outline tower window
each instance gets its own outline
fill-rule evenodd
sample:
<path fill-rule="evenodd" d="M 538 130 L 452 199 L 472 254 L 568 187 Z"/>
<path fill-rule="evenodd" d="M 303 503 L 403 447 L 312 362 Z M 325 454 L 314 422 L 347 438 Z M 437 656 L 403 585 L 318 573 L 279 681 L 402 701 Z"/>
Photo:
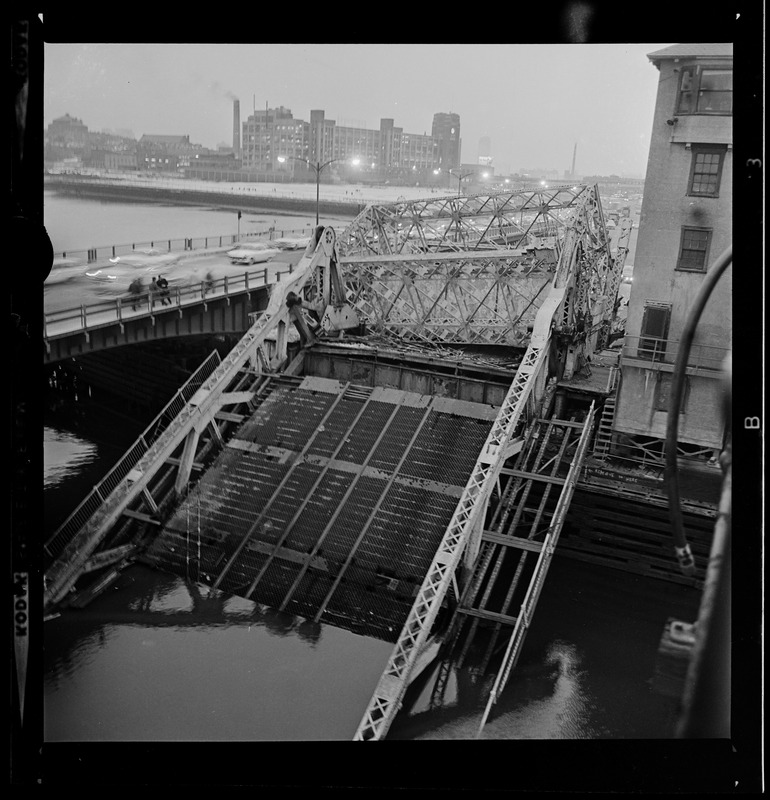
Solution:
<path fill-rule="evenodd" d="M 688 192 L 689 196 L 697 196 L 718 197 L 721 180 L 722 169 L 726 147 L 697 147 L 693 146 L 691 171 Z"/>
<path fill-rule="evenodd" d="M 680 114 L 699 114 L 732 115 L 733 73 L 731 68 L 707 68 L 691 66 L 682 69 L 676 111 Z"/>
<path fill-rule="evenodd" d="M 712 231 L 705 228 L 682 227 L 679 255 L 676 270 L 705 272 L 706 268 Z"/>
<path fill-rule="evenodd" d="M 650 303 L 645 305 L 641 328 L 637 357 L 654 361 L 662 361 L 665 355 L 671 310 L 671 306 L 655 303 Z"/>

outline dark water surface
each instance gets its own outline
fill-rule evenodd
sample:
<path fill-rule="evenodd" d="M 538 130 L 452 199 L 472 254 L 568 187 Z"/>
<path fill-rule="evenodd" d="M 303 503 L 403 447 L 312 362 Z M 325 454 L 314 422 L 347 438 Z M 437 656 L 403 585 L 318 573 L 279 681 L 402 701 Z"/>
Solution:
<path fill-rule="evenodd" d="M 50 742 L 214 742 L 351 739 L 390 653 L 391 645 L 324 625 L 315 625 L 241 599 L 220 596 L 186 579 L 135 566 L 125 571 L 116 584 L 84 609 L 71 609 L 45 624 L 45 741 Z M 555 556 L 516 671 L 484 728 L 484 739 L 550 740 L 663 739 L 673 736 L 677 710 L 674 699 L 657 694 L 652 685 L 659 641 L 668 617 L 694 621 L 699 598 L 696 590 L 593 566 Z M 85 396 L 48 414 L 44 431 L 46 528 L 49 533 L 132 443 L 146 423 L 101 410 Z M 431 702 L 433 671 L 429 670 L 411 690 L 390 732 L 390 739 L 474 739 L 493 677 L 476 678 L 470 670 L 452 672 L 441 702 Z M 148 238 L 140 225 L 157 210 L 136 206 L 137 218 L 119 208 L 97 243 L 92 229 L 68 247 Z M 87 220 L 92 201 L 56 198 L 46 210 L 59 218 Z M 182 229 L 199 210 L 173 209 Z M 198 236 L 210 231 L 187 230 L 183 235 Z M 45 219 L 50 231 L 57 220 Z"/>
<path fill-rule="evenodd" d="M 45 741 L 139 741 L 162 742 L 352 739 L 364 708 L 385 665 L 392 646 L 328 626 L 316 625 L 235 597 L 219 595 L 182 579 L 137 566 L 122 573 L 119 583 L 89 608 L 67 612 L 45 624 Z"/>
<path fill-rule="evenodd" d="M 118 582 L 84 609 L 71 609 L 45 624 L 45 740 L 54 742 L 302 740 L 351 739 L 392 648 L 390 644 L 300 619 L 241 599 L 220 595 L 195 582 L 137 565 L 123 572 Z M 607 570 L 555 556 L 514 676 L 493 711 L 482 735 L 489 739 L 608 739 L 672 737 L 676 723 L 677 703 L 652 688 L 659 639 L 669 616 L 692 622 L 697 612 L 698 595 L 694 590 L 655 580 Z M 83 495 L 134 437 L 127 425 L 110 427 L 110 413 L 92 403 L 67 431 L 61 410 L 55 427 L 45 428 L 47 526 L 53 525 Z M 435 670 L 427 670 L 410 693 L 388 736 L 393 739 L 474 739 L 494 675 L 481 679 L 466 668 L 452 673 L 441 701 L 431 700 Z M 86 421 L 91 420 L 95 439 L 87 439 Z"/>

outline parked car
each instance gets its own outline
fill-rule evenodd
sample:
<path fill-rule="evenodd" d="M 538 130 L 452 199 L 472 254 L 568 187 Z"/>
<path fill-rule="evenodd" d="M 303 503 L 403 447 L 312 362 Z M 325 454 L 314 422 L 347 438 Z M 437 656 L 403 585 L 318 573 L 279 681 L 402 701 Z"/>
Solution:
<path fill-rule="evenodd" d="M 277 247 L 273 247 L 267 244 L 258 242 L 240 242 L 234 249 L 227 252 L 227 255 L 234 264 L 244 264 L 248 265 L 256 263 L 260 263 L 269 261 L 281 252 Z"/>

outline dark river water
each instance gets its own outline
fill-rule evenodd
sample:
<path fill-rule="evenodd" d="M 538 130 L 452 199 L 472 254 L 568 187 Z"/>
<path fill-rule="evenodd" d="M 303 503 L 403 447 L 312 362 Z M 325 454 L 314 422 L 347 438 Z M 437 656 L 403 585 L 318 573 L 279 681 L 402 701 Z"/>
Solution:
<path fill-rule="evenodd" d="M 118 582 L 85 608 L 68 610 L 44 624 L 44 738 L 46 742 L 214 742 L 350 740 L 392 649 L 391 645 L 325 625 L 315 625 L 239 598 L 213 594 L 193 580 L 134 566 L 123 572 Z M 601 568 L 559 556 L 557 551 L 515 672 L 484 728 L 484 740 L 665 740 L 674 736 L 678 701 L 657 691 L 654 684 L 658 644 L 668 618 L 694 621 L 700 596 L 694 589 Z M 135 439 L 149 420 L 130 419 L 84 391 L 46 415 L 44 431 L 45 526 L 48 536 Z M 432 690 L 435 670 L 428 669 L 410 691 L 387 737 L 393 740 L 465 740 L 475 738 L 493 676 L 478 678 L 469 670 L 453 670 L 438 703 Z M 98 203 L 46 195 L 46 223 L 56 250 L 146 239 L 158 234 L 145 228 L 158 209 L 135 204 Z M 187 237 L 224 232 L 221 211 L 163 207 L 171 236 L 185 227 Z M 77 240 L 72 231 L 73 220 L 81 226 Z M 89 225 L 97 217 L 98 231 Z"/>

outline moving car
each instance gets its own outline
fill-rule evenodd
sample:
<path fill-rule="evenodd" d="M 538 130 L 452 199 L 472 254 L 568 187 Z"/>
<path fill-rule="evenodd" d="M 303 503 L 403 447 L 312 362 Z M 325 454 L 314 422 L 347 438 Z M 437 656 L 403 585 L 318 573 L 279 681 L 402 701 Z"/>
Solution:
<path fill-rule="evenodd" d="M 248 265 L 256 263 L 268 262 L 282 251 L 277 248 L 261 242 L 241 242 L 232 250 L 227 252 L 227 255 L 234 264 L 244 264 Z"/>
<path fill-rule="evenodd" d="M 93 269 L 95 270 L 85 271 L 85 276 L 91 279 L 101 281 L 113 281 L 117 280 L 118 276 L 114 271 L 110 271 L 103 269 Z"/>
<path fill-rule="evenodd" d="M 115 265 L 121 265 L 150 268 L 155 267 L 167 267 L 179 260 L 179 254 L 175 253 L 164 252 L 154 249 L 148 249 L 144 250 L 138 249 L 124 255 L 119 255 L 109 259 L 110 264 Z"/>
<path fill-rule="evenodd" d="M 634 268 L 633 264 L 626 264 L 623 268 L 621 283 L 629 284 L 633 282 L 633 274 Z"/>
<path fill-rule="evenodd" d="M 90 281 L 108 285 L 99 292 L 119 295 L 126 292 L 133 281 L 139 279 L 144 287 L 149 288 L 152 278 L 161 275 L 167 278 L 172 285 L 179 285 L 179 278 L 171 277 L 174 265 L 158 264 L 140 266 L 125 262 L 121 260 L 117 263 L 99 264 L 94 265 L 82 274 Z"/>
<path fill-rule="evenodd" d="M 77 258 L 55 257 L 53 263 L 51 271 L 45 280 L 45 286 L 49 286 L 66 282 L 79 278 L 83 275 L 83 269 L 86 265 L 84 261 Z"/>
<path fill-rule="evenodd" d="M 294 250 L 306 248 L 310 241 L 310 236 L 306 237 L 285 237 L 276 239 L 271 241 L 271 244 L 283 250 Z"/>

